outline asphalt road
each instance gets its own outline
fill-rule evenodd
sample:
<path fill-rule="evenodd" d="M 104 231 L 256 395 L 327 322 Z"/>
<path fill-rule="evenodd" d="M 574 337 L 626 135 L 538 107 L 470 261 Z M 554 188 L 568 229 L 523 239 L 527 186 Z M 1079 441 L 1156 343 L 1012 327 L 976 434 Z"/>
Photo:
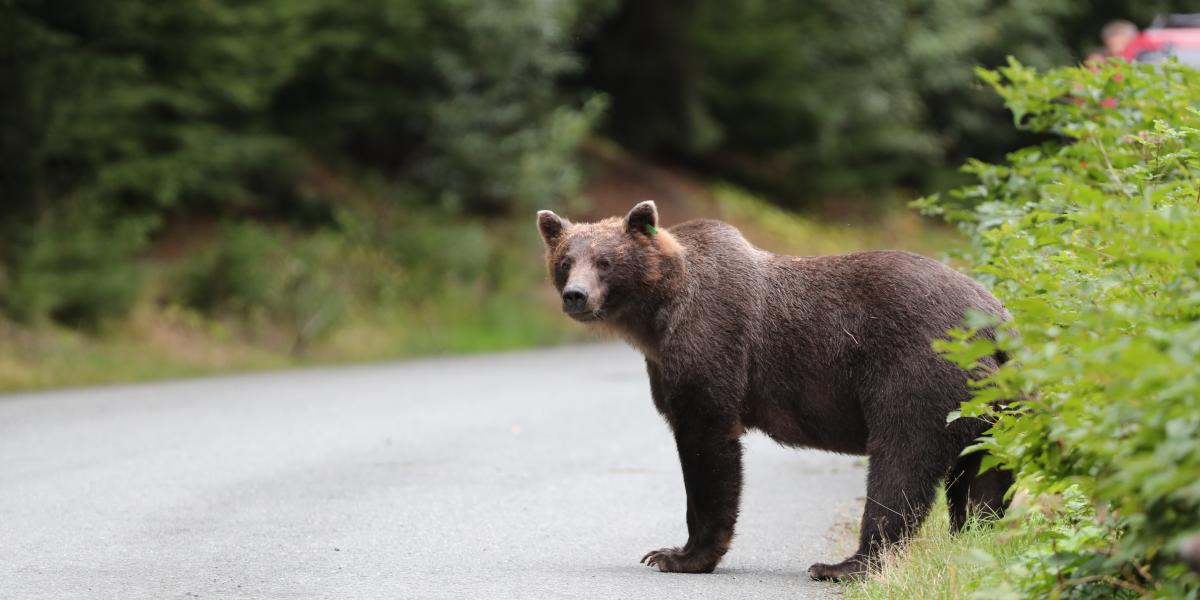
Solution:
<path fill-rule="evenodd" d="M 0 396 L 0 598 L 757 598 L 820 598 L 837 596 L 837 585 L 810 581 L 804 573 L 810 562 L 840 560 L 851 546 L 845 526 L 860 511 L 864 472 L 858 459 L 778 447 L 759 434 L 747 437 L 746 487 L 737 539 L 722 565 L 711 575 L 663 574 L 637 563 L 645 551 L 685 542 L 684 491 L 670 433 L 653 409 L 639 355 L 619 345 L 593 345 L 549 350 L 16 395 Z"/>

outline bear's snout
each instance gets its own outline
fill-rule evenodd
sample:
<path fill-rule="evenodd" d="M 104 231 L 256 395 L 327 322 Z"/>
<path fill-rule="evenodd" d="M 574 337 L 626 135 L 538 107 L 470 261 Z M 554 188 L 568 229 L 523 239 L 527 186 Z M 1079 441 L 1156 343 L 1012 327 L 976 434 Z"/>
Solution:
<path fill-rule="evenodd" d="M 563 311 L 569 314 L 574 315 L 587 312 L 588 308 L 588 294 L 583 288 L 576 286 L 566 287 L 562 293 Z"/>

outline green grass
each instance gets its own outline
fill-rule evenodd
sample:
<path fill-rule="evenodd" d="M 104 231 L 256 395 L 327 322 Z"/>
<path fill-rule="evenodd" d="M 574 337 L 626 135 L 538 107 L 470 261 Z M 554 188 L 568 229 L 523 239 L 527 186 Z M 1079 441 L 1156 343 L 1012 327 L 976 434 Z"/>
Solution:
<path fill-rule="evenodd" d="M 415 305 L 358 311 L 328 335 L 314 342 L 302 355 L 290 352 L 290 337 L 274 328 L 210 319 L 172 307 L 144 303 L 130 319 L 90 334 L 48 324 L 26 328 L 0 322 L 0 392 L 70 386 L 156 380 L 235 372 L 381 360 L 437 354 L 483 352 L 563 343 L 585 339 L 583 330 L 561 320 L 554 305 L 531 289 L 524 293 L 502 292 L 478 298 L 462 290 L 448 291 Z"/>
<path fill-rule="evenodd" d="M 1022 555 L 1038 547 L 1047 531 L 1054 526 L 1058 517 L 1018 506 L 1002 521 L 973 521 L 963 531 L 952 535 L 949 530 L 947 509 L 943 496 L 939 494 L 938 500 L 919 532 L 907 545 L 886 555 L 880 567 L 864 580 L 846 584 L 842 591 L 844 600 L 894 600 L 909 599 L 936 600 L 1020 598 L 1006 583 L 1006 572 L 1019 562 Z"/>
<path fill-rule="evenodd" d="M 155 314 L 152 318 L 143 310 L 129 322 L 111 326 L 102 333 L 89 334 L 47 324 L 34 327 L 20 327 L 0 322 L 0 392 L 78 385 L 115 383 L 196 376 L 217 372 L 277 368 L 290 365 L 287 355 L 228 338 L 219 332 L 206 331 L 173 321 L 167 314 Z"/>

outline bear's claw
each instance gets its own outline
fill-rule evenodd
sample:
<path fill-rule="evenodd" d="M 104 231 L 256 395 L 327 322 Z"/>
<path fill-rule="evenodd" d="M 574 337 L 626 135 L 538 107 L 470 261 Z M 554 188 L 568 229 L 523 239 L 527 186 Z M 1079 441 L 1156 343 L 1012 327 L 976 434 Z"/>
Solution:
<path fill-rule="evenodd" d="M 717 561 L 708 560 L 693 553 L 682 550 L 677 548 L 664 548 L 648 552 L 639 562 L 648 566 L 657 568 L 662 572 L 703 573 L 710 573 L 715 567 Z"/>
<path fill-rule="evenodd" d="M 868 570 L 863 562 L 856 560 L 848 560 L 834 565 L 815 563 L 808 568 L 808 575 L 815 580 L 840 581 L 855 580 L 865 578 Z"/>

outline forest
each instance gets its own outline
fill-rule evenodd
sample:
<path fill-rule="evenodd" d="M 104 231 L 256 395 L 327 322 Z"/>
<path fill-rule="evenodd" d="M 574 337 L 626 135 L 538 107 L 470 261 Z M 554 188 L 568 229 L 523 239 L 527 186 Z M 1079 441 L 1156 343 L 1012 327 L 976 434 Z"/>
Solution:
<path fill-rule="evenodd" d="M 0 146 L 0 310 L 10 336 L 45 325 L 87 332 L 115 332 L 142 304 L 173 308 L 170 319 L 256 321 L 263 339 L 281 337 L 271 350 L 305 348 L 357 311 L 418 312 L 428 298 L 462 305 L 459 311 L 429 317 L 455 323 L 489 305 L 526 274 L 529 232 L 510 225 L 539 208 L 581 211 L 598 146 L 688 171 L 704 182 L 726 182 L 785 209 L 833 205 L 838 213 L 859 214 L 964 181 L 956 168 L 967 157 L 996 160 L 1028 139 L 1014 129 L 998 100 L 977 82 L 974 68 L 1001 65 L 1009 55 L 1037 68 L 1071 64 L 1099 42 L 1099 27 L 1117 17 L 1143 22 L 1174 7 L 1171 2 L 941 0 L 844 2 L 523 0 L 500 4 L 457 0 L 284 0 L 163 3 L 142 0 L 6 1 L 0 4 L 2 131 Z M 527 343 L 557 336 L 527 317 L 496 314 L 477 325 L 491 332 L 514 320 L 511 335 L 484 345 Z M 379 352 L 457 347 L 435 324 L 429 334 Z"/>

